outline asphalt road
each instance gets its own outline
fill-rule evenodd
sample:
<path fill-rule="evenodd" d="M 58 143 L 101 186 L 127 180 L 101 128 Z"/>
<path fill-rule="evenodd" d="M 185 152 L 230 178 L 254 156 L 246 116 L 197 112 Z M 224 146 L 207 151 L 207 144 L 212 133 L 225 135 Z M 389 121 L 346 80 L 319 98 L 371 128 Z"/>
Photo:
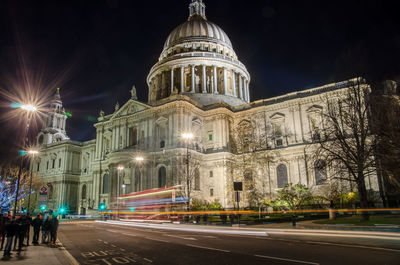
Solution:
<path fill-rule="evenodd" d="M 122 226 L 88 222 L 89 223 L 63 223 L 59 229 L 59 239 L 71 255 L 81 264 L 97 264 L 101 265 L 120 264 L 158 264 L 163 265 L 194 264 L 225 264 L 229 265 L 244 264 L 344 264 L 365 264 L 400 264 L 400 250 L 388 249 L 377 247 L 364 247 L 357 245 L 343 245 L 324 242 L 323 238 L 316 240 L 322 242 L 314 242 L 300 238 L 284 238 L 277 236 L 254 236 L 232 235 L 163 230 L 147 228 Z"/>

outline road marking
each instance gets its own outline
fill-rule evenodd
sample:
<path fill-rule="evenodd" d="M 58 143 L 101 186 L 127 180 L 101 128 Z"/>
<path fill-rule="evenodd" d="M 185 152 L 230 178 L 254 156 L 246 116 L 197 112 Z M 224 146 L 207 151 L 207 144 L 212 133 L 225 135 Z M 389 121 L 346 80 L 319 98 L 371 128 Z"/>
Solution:
<path fill-rule="evenodd" d="M 146 258 L 142 258 L 145 260 L 151 263 L 153 263 L 151 262 L 153 261 Z"/>
<path fill-rule="evenodd" d="M 101 242 L 103 240 L 100 239 L 96 239 Z"/>
<path fill-rule="evenodd" d="M 125 251 L 125 249 L 121 248 L 120 249 L 121 251 Z"/>
<path fill-rule="evenodd" d="M 80 264 L 69 252 L 65 247 L 61 247 L 60 249 L 63 253 L 70 261 L 72 265 L 78 265 Z M 60 239 L 57 239 L 57 243 L 61 245 L 63 244 L 58 240 Z"/>
<path fill-rule="evenodd" d="M 171 243 L 169 241 L 158 239 L 151 238 L 149 237 L 145 237 L 146 239 L 151 240 L 157 241 L 165 243 Z"/>
<path fill-rule="evenodd" d="M 348 237 L 355 238 L 361 238 L 376 239 L 395 240 L 397 241 L 400 240 L 400 238 L 391 237 L 387 236 L 382 236 L 364 235 L 356 234 L 352 235 L 344 234 L 336 234 L 322 233 L 318 233 L 298 232 L 285 232 L 287 231 L 279 232 L 274 232 L 270 231 L 267 233 L 272 234 L 286 235 L 290 235 L 313 236 L 317 236 L 322 237 L 320 236 L 331 237 L 339 237 L 350 238 Z"/>
<path fill-rule="evenodd" d="M 280 260 L 292 262 L 305 264 L 318 265 L 320 264 L 318 263 L 311 262 L 298 260 L 288 259 L 284 258 L 276 257 L 261 255 L 253 255 L 257 257 L 271 259 Z"/>
<path fill-rule="evenodd" d="M 103 242 L 104 244 L 108 244 L 108 242 L 104 241 Z"/>
<path fill-rule="evenodd" d="M 117 247 L 115 245 L 111 244 L 112 247 Z"/>
<path fill-rule="evenodd" d="M 187 240 L 194 240 L 192 241 L 196 240 L 197 240 L 197 239 L 190 237 L 185 237 L 181 236 L 171 235 L 165 234 L 165 236 L 173 237 Z"/>
<path fill-rule="evenodd" d="M 210 238 L 215 239 L 218 237 L 212 236 L 205 236 L 203 235 L 202 237 Z"/>
<path fill-rule="evenodd" d="M 223 252 L 226 252 L 227 253 L 231 251 L 227 250 L 226 250 L 214 248 L 201 246 L 196 245 L 186 244 L 186 246 L 198 248 L 212 250 Z"/>
<path fill-rule="evenodd" d="M 317 244 L 332 245 L 336 246 L 349 247 L 362 248 L 366 249 L 381 250 L 395 252 L 400 252 L 400 249 L 392 249 L 388 248 L 374 247 L 358 245 L 343 244 L 335 243 L 324 242 L 316 241 L 306 241 L 306 243 Z"/>

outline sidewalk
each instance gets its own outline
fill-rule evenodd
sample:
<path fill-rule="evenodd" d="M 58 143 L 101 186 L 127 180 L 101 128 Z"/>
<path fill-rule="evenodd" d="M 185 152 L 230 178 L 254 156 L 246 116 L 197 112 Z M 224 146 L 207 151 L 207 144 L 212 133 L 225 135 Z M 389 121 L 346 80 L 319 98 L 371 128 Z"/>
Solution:
<path fill-rule="evenodd" d="M 20 252 L 16 251 L 11 251 L 11 257 L 3 257 L 4 251 L 1 251 L 1 262 L 4 262 L 4 264 L 29 265 L 57 264 L 66 265 L 73 265 L 77 264 L 71 258 L 69 254 L 61 244 L 62 243 L 58 243 L 54 246 L 46 245 L 42 244 L 38 245 L 31 245 L 27 247 L 23 247 L 23 251 Z"/>

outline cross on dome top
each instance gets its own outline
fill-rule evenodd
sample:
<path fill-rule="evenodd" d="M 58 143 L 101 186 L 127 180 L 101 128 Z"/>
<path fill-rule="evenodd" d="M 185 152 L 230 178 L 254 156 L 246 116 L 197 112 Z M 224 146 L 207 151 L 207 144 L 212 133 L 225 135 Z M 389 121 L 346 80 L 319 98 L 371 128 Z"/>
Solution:
<path fill-rule="evenodd" d="M 191 2 L 189 5 L 189 20 L 194 16 L 200 16 L 205 19 L 206 19 L 205 12 L 205 5 L 203 2 L 203 0 L 191 0 Z"/>

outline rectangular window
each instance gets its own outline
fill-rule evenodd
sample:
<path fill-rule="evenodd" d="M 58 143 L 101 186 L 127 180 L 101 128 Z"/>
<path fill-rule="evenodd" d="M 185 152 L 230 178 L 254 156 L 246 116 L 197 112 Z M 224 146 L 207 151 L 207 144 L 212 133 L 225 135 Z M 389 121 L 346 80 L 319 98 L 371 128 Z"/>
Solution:
<path fill-rule="evenodd" d="M 55 159 L 53 159 L 52 162 L 52 167 L 54 170 L 55 166 Z"/>
<path fill-rule="evenodd" d="M 58 163 L 59 161 L 58 166 L 60 169 L 61 165 L 61 158 L 59 158 L 59 159 Z"/>
<path fill-rule="evenodd" d="M 47 161 L 47 165 L 46 168 L 48 171 L 49 167 L 49 161 Z"/>
<path fill-rule="evenodd" d="M 133 128 L 129 128 L 129 146 L 136 146 L 137 144 L 137 128 L 135 127 L 131 127 Z"/>
<path fill-rule="evenodd" d="M 37 172 L 39 172 L 40 168 L 40 163 L 37 163 Z"/>
<path fill-rule="evenodd" d="M 213 197 L 214 195 L 214 191 L 211 187 L 210 192 L 210 197 Z"/>
<path fill-rule="evenodd" d="M 210 170 L 209 175 L 210 178 L 213 177 L 213 171 L 211 171 Z"/>
<path fill-rule="evenodd" d="M 213 132 L 208 132 L 208 140 L 211 141 L 213 140 Z"/>

